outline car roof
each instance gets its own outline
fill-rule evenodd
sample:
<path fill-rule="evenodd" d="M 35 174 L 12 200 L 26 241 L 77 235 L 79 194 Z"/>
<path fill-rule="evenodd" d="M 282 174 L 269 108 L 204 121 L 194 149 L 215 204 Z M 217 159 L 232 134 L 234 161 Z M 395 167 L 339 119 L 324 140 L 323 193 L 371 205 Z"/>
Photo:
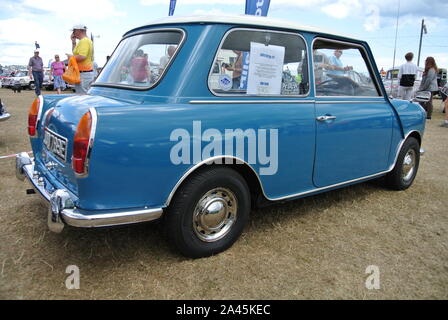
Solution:
<path fill-rule="evenodd" d="M 362 41 L 349 35 L 336 33 L 332 31 L 310 26 L 302 25 L 291 21 L 274 19 L 266 17 L 251 15 L 193 15 L 189 16 L 173 16 L 155 20 L 141 27 L 133 29 L 126 33 L 126 35 L 137 29 L 144 27 L 173 24 L 209 23 L 228 24 L 234 24 L 271 28 L 273 27 L 278 28 L 302 31 L 321 34 L 333 35 L 349 39 Z"/>

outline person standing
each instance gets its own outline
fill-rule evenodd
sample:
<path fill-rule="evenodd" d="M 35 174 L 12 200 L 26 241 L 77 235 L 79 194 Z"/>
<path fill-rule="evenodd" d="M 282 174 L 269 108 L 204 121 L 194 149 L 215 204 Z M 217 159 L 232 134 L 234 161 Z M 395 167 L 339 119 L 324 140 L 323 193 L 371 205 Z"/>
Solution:
<path fill-rule="evenodd" d="M 139 49 L 135 52 L 134 56 L 131 61 L 130 66 L 130 73 L 133 79 L 134 83 L 150 83 L 151 78 L 150 76 L 150 72 L 148 58 L 141 49 Z"/>
<path fill-rule="evenodd" d="M 30 58 L 28 65 L 28 73 L 31 80 L 34 80 L 35 90 L 35 92 L 37 96 L 41 95 L 41 91 L 43 80 L 44 74 L 43 63 L 42 59 L 39 55 L 39 50 L 36 49 L 34 52 L 34 56 Z"/>
<path fill-rule="evenodd" d="M 225 65 L 225 69 L 233 72 L 232 75 L 232 89 L 240 89 L 241 81 L 241 76 L 243 65 L 243 55 L 242 51 L 236 50 L 232 51 L 236 54 L 236 58 L 234 63 L 233 66 Z"/>
<path fill-rule="evenodd" d="M 64 90 L 66 86 L 64 81 L 62 78 L 62 74 L 63 74 L 65 70 L 65 66 L 64 62 L 60 61 L 59 55 L 55 55 L 55 61 L 51 63 L 51 73 L 53 80 L 53 85 L 55 89 L 56 89 L 58 94 L 61 94 L 61 90 Z"/>
<path fill-rule="evenodd" d="M 167 48 L 167 54 L 163 56 L 160 58 L 159 69 L 159 75 L 161 75 L 166 67 L 168 63 L 173 55 L 176 49 L 176 47 L 172 45 Z"/>
<path fill-rule="evenodd" d="M 434 57 L 427 57 L 425 61 L 425 68 L 420 86 L 419 91 L 431 91 L 431 96 L 429 101 L 425 103 L 421 103 L 422 107 L 426 110 L 427 114 L 427 119 L 431 119 L 433 110 L 433 104 L 432 102 L 434 94 L 438 92 L 437 76 L 438 70 Z"/>
<path fill-rule="evenodd" d="M 79 25 L 75 25 L 72 29 L 71 39 L 72 43 L 72 52 L 78 64 L 79 69 L 80 73 L 80 83 L 75 85 L 76 94 L 86 94 L 94 80 L 93 63 L 93 43 L 87 36 L 87 26 L 80 24 Z M 77 44 L 76 39 L 79 39 L 78 43 Z"/>
<path fill-rule="evenodd" d="M 419 68 L 412 62 L 413 56 L 414 56 L 412 52 L 408 52 L 405 56 L 407 62 L 400 66 L 398 75 L 399 85 L 399 90 L 398 95 L 400 99 L 407 100 L 412 100 L 414 81 L 415 83 L 417 73 Z"/>

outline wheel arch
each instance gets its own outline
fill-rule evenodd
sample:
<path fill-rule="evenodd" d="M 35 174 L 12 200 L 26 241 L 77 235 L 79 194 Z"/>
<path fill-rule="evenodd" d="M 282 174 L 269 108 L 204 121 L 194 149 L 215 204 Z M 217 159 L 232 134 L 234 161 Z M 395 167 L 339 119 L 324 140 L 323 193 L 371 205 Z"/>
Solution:
<path fill-rule="evenodd" d="M 417 131 L 413 131 L 408 134 L 407 138 L 412 137 L 416 139 L 419 143 L 420 147 L 422 142 L 422 137 L 420 133 Z"/>
<path fill-rule="evenodd" d="M 165 203 L 166 208 L 170 205 L 171 201 L 179 188 L 187 181 L 190 176 L 199 170 L 202 170 L 207 167 L 220 166 L 224 166 L 233 169 L 241 175 L 248 185 L 252 200 L 255 201 L 261 196 L 264 200 L 268 201 L 263 189 L 261 181 L 254 169 L 246 162 L 236 157 L 230 156 L 217 156 L 202 161 L 191 168 L 186 172 L 183 175 L 178 181 L 170 193 Z M 232 161 L 232 163 L 225 163 L 228 162 Z"/>

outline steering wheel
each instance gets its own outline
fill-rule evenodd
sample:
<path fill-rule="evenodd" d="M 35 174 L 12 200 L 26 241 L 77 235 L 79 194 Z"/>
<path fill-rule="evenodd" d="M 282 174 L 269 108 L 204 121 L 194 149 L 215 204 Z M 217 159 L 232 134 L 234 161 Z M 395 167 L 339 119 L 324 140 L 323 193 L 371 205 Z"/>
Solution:
<path fill-rule="evenodd" d="M 328 93 L 326 95 L 332 95 L 330 93 L 338 93 L 334 95 L 343 95 L 354 96 L 357 88 L 359 88 L 359 84 L 352 80 L 351 78 L 343 76 L 327 75 L 332 78 L 316 85 L 316 91 L 320 91 L 320 93 Z"/>

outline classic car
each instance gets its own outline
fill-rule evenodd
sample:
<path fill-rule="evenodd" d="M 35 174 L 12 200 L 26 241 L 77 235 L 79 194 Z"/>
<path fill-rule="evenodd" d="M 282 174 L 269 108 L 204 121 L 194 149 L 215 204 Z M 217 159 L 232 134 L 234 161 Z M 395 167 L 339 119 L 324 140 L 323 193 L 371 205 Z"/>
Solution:
<path fill-rule="evenodd" d="M 16 157 L 16 174 L 19 179 L 27 179 L 38 193 L 49 203 L 48 224 L 51 231 L 60 232 L 66 225 L 77 227 L 100 227 L 137 223 L 163 218 L 169 240 L 183 255 L 194 258 L 209 256 L 226 250 L 238 239 L 249 219 L 251 208 L 303 197 L 381 177 L 388 187 L 398 190 L 408 189 L 416 177 L 425 125 L 425 112 L 419 104 L 388 98 L 369 47 L 365 41 L 327 31 L 261 17 L 247 16 L 198 16 L 167 18 L 127 31 L 87 95 L 40 95 L 31 105 L 28 118 L 28 130 L 34 158 L 23 152 Z M 329 75 L 331 83 L 317 82 L 312 52 L 319 51 L 330 57 L 336 49 L 344 52 L 342 60 L 363 77 L 348 77 L 343 71 Z M 150 76 L 148 67 L 166 57 L 169 45 L 177 48 L 159 74 Z M 415 98 L 419 101 L 428 101 L 427 91 Z M 233 72 L 223 71 L 227 65 L 232 66 Z"/>
<path fill-rule="evenodd" d="M 45 71 L 44 69 L 44 74 L 42 86 L 44 88 L 47 90 L 53 90 L 53 81 L 51 75 L 51 70 L 47 69 Z"/>
<path fill-rule="evenodd" d="M 3 87 L 10 88 L 11 88 L 16 85 L 19 86 L 23 89 L 27 89 L 34 90 L 34 81 L 32 81 L 28 74 L 28 71 L 22 70 L 15 72 L 14 75 L 3 79 Z"/>

